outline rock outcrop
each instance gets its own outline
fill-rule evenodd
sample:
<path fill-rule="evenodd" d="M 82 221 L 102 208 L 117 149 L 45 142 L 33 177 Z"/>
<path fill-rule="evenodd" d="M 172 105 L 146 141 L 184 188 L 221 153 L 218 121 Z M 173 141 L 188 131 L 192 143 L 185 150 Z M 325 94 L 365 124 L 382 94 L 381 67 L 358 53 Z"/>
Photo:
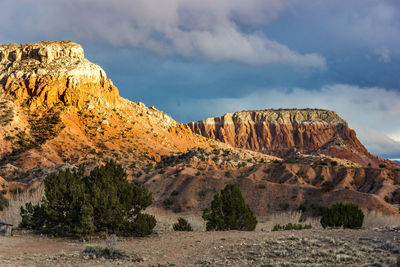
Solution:
<path fill-rule="evenodd" d="M 192 147 L 208 147 L 212 141 L 194 134 L 190 129 L 154 107 L 147 107 L 142 103 L 136 103 L 120 97 L 118 91 L 101 67 L 85 59 L 83 48 L 78 44 L 70 42 L 41 42 L 33 44 L 16 44 L 0 45 L 0 165 L 9 164 L 18 169 L 17 177 L 11 173 L 4 172 L 5 179 L 22 177 L 25 172 L 26 181 L 30 179 L 29 171 L 34 168 L 52 168 L 52 166 L 67 164 L 74 165 L 82 163 L 93 165 L 99 164 L 110 158 L 116 159 L 125 166 L 135 166 L 139 168 L 173 152 L 183 152 Z"/>
<path fill-rule="evenodd" d="M 357 138 L 355 131 L 349 128 L 346 122 L 337 115 L 334 111 L 311 109 L 280 109 L 278 110 L 268 110 L 246 111 L 226 114 L 223 116 L 190 123 L 188 125 L 194 132 L 206 137 L 221 141 L 236 147 L 248 149 L 277 156 L 284 157 L 291 155 L 295 152 L 306 154 L 323 154 L 334 157 L 347 159 L 364 166 L 370 165 L 377 166 L 382 163 L 381 160 L 370 154 Z"/>
<path fill-rule="evenodd" d="M 19 45 L 15 44 L 5 45 L 0 45 L 0 88 L 28 105 L 31 109 L 42 108 L 50 108 L 61 102 L 66 106 L 71 106 L 79 109 L 89 100 L 94 100 L 103 105 L 115 105 L 118 99 L 118 90 L 108 78 L 102 68 L 97 65 L 92 63 L 84 57 L 84 52 L 82 47 L 78 44 L 70 42 L 42 42 L 40 43 Z"/>

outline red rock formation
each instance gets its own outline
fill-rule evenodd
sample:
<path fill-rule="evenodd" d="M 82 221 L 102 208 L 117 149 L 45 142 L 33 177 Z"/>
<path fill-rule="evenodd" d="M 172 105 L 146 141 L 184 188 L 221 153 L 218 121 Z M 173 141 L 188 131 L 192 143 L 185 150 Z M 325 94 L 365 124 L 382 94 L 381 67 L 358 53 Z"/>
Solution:
<path fill-rule="evenodd" d="M 190 123 L 188 125 L 195 133 L 227 143 L 233 146 L 252 150 L 283 157 L 287 156 L 296 152 L 307 154 L 323 154 L 334 157 L 350 160 L 363 166 L 371 165 L 375 166 L 384 163 L 376 157 L 370 154 L 357 138 L 355 131 L 349 128 L 346 122 L 337 115 L 334 111 L 310 109 L 281 109 L 277 110 L 243 111 L 231 114 L 229 113 L 223 116 Z"/>
<path fill-rule="evenodd" d="M 0 45 L 0 89 L 2 88 L 9 94 L 15 97 L 22 102 L 26 103 L 31 109 L 42 108 L 50 108 L 61 102 L 67 106 L 75 107 L 79 109 L 90 99 L 105 102 L 101 104 L 115 105 L 118 99 L 118 91 L 110 79 L 107 79 L 105 72 L 97 65 L 92 63 L 85 58 L 83 48 L 78 44 L 70 42 L 52 42 L 46 43 L 41 43 L 18 45 L 14 44 L 8 45 Z"/>

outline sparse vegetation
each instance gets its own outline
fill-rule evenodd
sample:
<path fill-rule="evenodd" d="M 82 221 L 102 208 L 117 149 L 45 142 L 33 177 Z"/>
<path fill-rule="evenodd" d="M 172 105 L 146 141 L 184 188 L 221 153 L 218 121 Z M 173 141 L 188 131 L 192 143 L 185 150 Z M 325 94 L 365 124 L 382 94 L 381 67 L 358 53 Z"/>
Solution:
<path fill-rule="evenodd" d="M 310 229 L 312 228 L 311 224 L 306 224 L 304 225 L 300 224 L 296 224 L 289 223 L 285 225 L 276 224 L 273 228 L 272 231 L 278 231 L 295 230 L 299 230 Z"/>
<path fill-rule="evenodd" d="M 325 191 L 329 191 L 333 190 L 335 186 L 334 185 L 332 181 L 325 181 L 321 186 Z"/>
<path fill-rule="evenodd" d="M 9 201 L 2 195 L 4 194 L 0 194 L 0 211 L 4 211 L 2 210 L 7 207 L 9 205 Z"/>
<path fill-rule="evenodd" d="M 186 219 L 182 218 L 178 218 L 178 222 L 173 225 L 174 232 L 175 231 L 193 231 L 193 229 L 189 222 Z"/>
<path fill-rule="evenodd" d="M 170 208 L 174 202 L 173 196 L 172 198 L 171 196 L 163 200 L 163 206 L 166 208 Z"/>
<path fill-rule="evenodd" d="M 106 247 L 102 247 L 98 245 L 90 245 L 86 246 L 82 253 L 84 259 L 91 259 L 102 258 L 115 260 L 127 258 L 128 256 L 124 251 L 116 248 L 116 245 L 117 239 L 116 235 L 110 235 L 112 236 L 107 236 L 106 241 Z M 131 260 L 136 261 L 142 261 L 143 259 L 136 257 L 135 259 L 131 259 Z"/>
<path fill-rule="evenodd" d="M 44 179 L 45 189 L 45 196 L 41 203 L 34 205 L 28 203 L 25 207 L 21 207 L 21 227 L 56 236 L 86 236 L 101 232 L 105 232 L 128 236 L 145 236 L 151 233 L 156 223 L 154 216 L 143 214 L 142 211 L 152 203 L 152 195 L 143 184 L 135 183 L 129 183 L 126 178 L 126 174 L 121 165 L 109 160 L 105 166 L 97 167 L 91 171 L 89 176 L 84 176 L 84 170 L 82 166 L 73 172 L 66 170 L 51 174 Z"/>
<path fill-rule="evenodd" d="M 257 224 L 257 220 L 249 206 L 245 202 L 238 186 L 236 185 L 228 184 L 221 192 L 216 194 L 211 204 L 211 212 L 207 208 L 203 213 L 203 219 L 206 220 L 206 231 L 215 230 L 219 231 L 234 230 L 238 230 L 253 231 Z"/>
<path fill-rule="evenodd" d="M 325 208 L 321 220 L 321 224 L 324 228 L 329 227 L 341 227 L 354 229 L 355 228 L 361 228 L 363 224 L 364 214 L 360 208 L 355 204 L 350 203 L 346 204 L 340 203 L 336 203 L 329 208 Z"/>

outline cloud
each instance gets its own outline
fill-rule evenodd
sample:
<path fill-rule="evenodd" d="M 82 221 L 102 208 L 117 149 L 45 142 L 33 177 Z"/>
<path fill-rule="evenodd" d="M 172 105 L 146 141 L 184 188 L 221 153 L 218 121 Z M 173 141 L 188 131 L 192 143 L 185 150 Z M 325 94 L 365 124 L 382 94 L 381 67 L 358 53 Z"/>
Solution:
<path fill-rule="evenodd" d="M 386 135 L 379 132 L 370 128 L 368 128 L 353 122 L 351 126 L 356 132 L 359 139 L 368 149 L 371 153 L 379 155 L 383 155 L 389 158 L 396 157 L 400 157 L 400 144 Z"/>
<path fill-rule="evenodd" d="M 295 88 L 291 90 L 278 88 L 261 90 L 239 98 L 223 98 L 196 100 L 188 101 L 179 107 L 180 112 L 189 114 L 194 112 L 203 115 L 203 117 L 218 116 L 228 112 L 232 112 L 244 110 L 266 109 L 273 108 L 319 108 L 333 110 L 337 112 L 342 118 L 349 122 L 350 127 L 355 128 L 361 141 L 374 153 L 384 155 L 389 154 L 393 155 L 395 154 L 400 155 L 400 146 L 393 139 L 400 140 L 400 135 L 395 135 L 400 132 L 400 92 L 392 91 L 381 88 L 364 88 L 341 84 L 334 85 L 325 86 L 318 90 L 308 90 L 300 88 Z M 173 110 L 175 114 L 179 110 Z"/>
<path fill-rule="evenodd" d="M 51 39 L 71 39 L 86 43 L 104 43 L 119 47 L 142 48 L 163 55 L 176 55 L 191 59 L 195 58 L 211 60 L 216 62 L 231 61 L 254 65 L 267 64 L 281 64 L 324 68 L 326 63 L 323 57 L 314 53 L 302 54 L 292 50 L 286 46 L 268 38 L 257 26 L 267 24 L 276 18 L 287 8 L 287 3 L 291 0 L 221 0 L 217 1 L 207 0 L 148 0 L 144 1 L 136 0 L 121 0 L 117 1 L 95 0 L 61 0 L 57 1 L 43 0 L 32 1 L 26 0 L 1 0 L 0 9 L 6 11 L 0 18 L 0 30 L 12 39 L 36 38 Z M 253 26 L 259 30 L 249 31 L 241 30 L 241 26 Z"/>
<path fill-rule="evenodd" d="M 390 63 L 391 59 L 391 54 L 390 50 L 385 47 L 379 47 L 381 48 L 376 48 L 374 51 L 377 56 L 378 54 L 378 60 L 381 62 L 386 63 Z"/>

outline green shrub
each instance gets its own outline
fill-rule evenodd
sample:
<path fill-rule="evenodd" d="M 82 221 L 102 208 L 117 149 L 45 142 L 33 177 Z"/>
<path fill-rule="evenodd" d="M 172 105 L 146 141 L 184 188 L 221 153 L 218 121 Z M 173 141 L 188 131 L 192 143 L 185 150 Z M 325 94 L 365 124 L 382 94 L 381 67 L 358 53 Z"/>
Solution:
<path fill-rule="evenodd" d="M 207 190 L 202 190 L 197 194 L 201 197 L 205 197 L 207 194 Z"/>
<path fill-rule="evenodd" d="M 9 203 L 7 199 L 2 195 L 4 194 L 0 194 L 0 211 L 4 210 L 3 209 L 9 205 Z"/>
<path fill-rule="evenodd" d="M 245 202 L 241 193 L 237 185 L 228 184 L 219 194 L 217 193 L 211 203 L 211 212 L 207 208 L 203 213 L 203 219 L 206 220 L 206 227 L 207 231 L 214 230 L 220 231 L 231 230 L 238 230 L 253 231 L 257 224 L 257 220 L 249 206 Z"/>
<path fill-rule="evenodd" d="M 352 228 L 358 228 L 362 227 L 363 222 L 364 218 L 364 215 L 361 209 L 355 204 L 350 203 L 346 204 L 340 203 L 336 203 L 329 208 L 325 208 L 321 220 L 321 224 L 324 228 L 329 227 L 341 227 L 354 229 Z"/>
<path fill-rule="evenodd" d="M 45 189 L 45 196 L 41 203 L 34 205 L 28 203 L 25 207 L 21 207 L 21 214 L 22 220 L 20 226 L 56 236 L 74 236 L 78 237 L 91 235 L 102 232 L 127 236 L 142 236 L 150 234 L 156 223 L 155 217 L 140 213 L 152 203 L 152 195 L 142 183 L 129 183 L 126 178 L 127 176 L 121 165 L 109 160 L 105 166 L 94 168 L 88 177 L 84 175 L 85 169 L 81 166 L 75 171 L 66 170 L 48 175 L 44 181 Z"/>
<path fill-rule="evenodd" d="M 169 197 L 163 200 L 163 206 L 166 208 L 172 207 L 170 206 L 172 205 L 174 201 L 173 197 Z"/>
<path fill-rule="evenodd" d="M 324 212 L 327 207 L 323 205 L 314 203 L 311 204 L 312 214 L 315 216 L 322 216 Z"/>
<path fill-rule="evenodd" d="M 104 248 L 98 245 L 88 245 L 88 247 L 87 245 L 82 253 L 84 257 L 88 257 L 93 259 L 96 258 L 100 258 L 102 257 L 108 259 L 113 259 L 113 260 L 126 258 L 127 256 L 125 252 L 121 250 L 116 249 L 111 251 L 108 247 Z"/>
<path fill-rule="evenodd" d="M 306 202 L 302 203 L 301 203 L 298 208 L 299 211 L 304 212 L 306 211 L 307 207 Z"/>
<path fill-rule="evenodd" d="M 334 189 L 334 185 L 332 181 L 328 181 L 324 182 L 321 186 L 325 191 L 330 191 Z"/>
<path fill-rule="evenodd" d="M 390 197 L 386 195 L 384 198 L 385 202 L 390 203 Z"/>
<path fill-rule="evenodd" d="M 397 267 L 400 267 L 400 256 L 398 256 L 397 259 L 397 265 L 396 263 Z"/>
<path fill-rule="evenodd" d="M 309 223 L 308 225 L 296 224 L 289 223 L 285 225 L 276 224 L 273 228 L 272 231 L 294 230 L 298 230 L 311 229 L 312 227 Z"/>
<path fill-rule="evenodd" d="M 179 218 L 177 224 L 176 222 L 173 226 L 173 229 L 176 231 L 193 231 L 192 227 L 189 222 L 185 219 L 183 218 Z"/>

